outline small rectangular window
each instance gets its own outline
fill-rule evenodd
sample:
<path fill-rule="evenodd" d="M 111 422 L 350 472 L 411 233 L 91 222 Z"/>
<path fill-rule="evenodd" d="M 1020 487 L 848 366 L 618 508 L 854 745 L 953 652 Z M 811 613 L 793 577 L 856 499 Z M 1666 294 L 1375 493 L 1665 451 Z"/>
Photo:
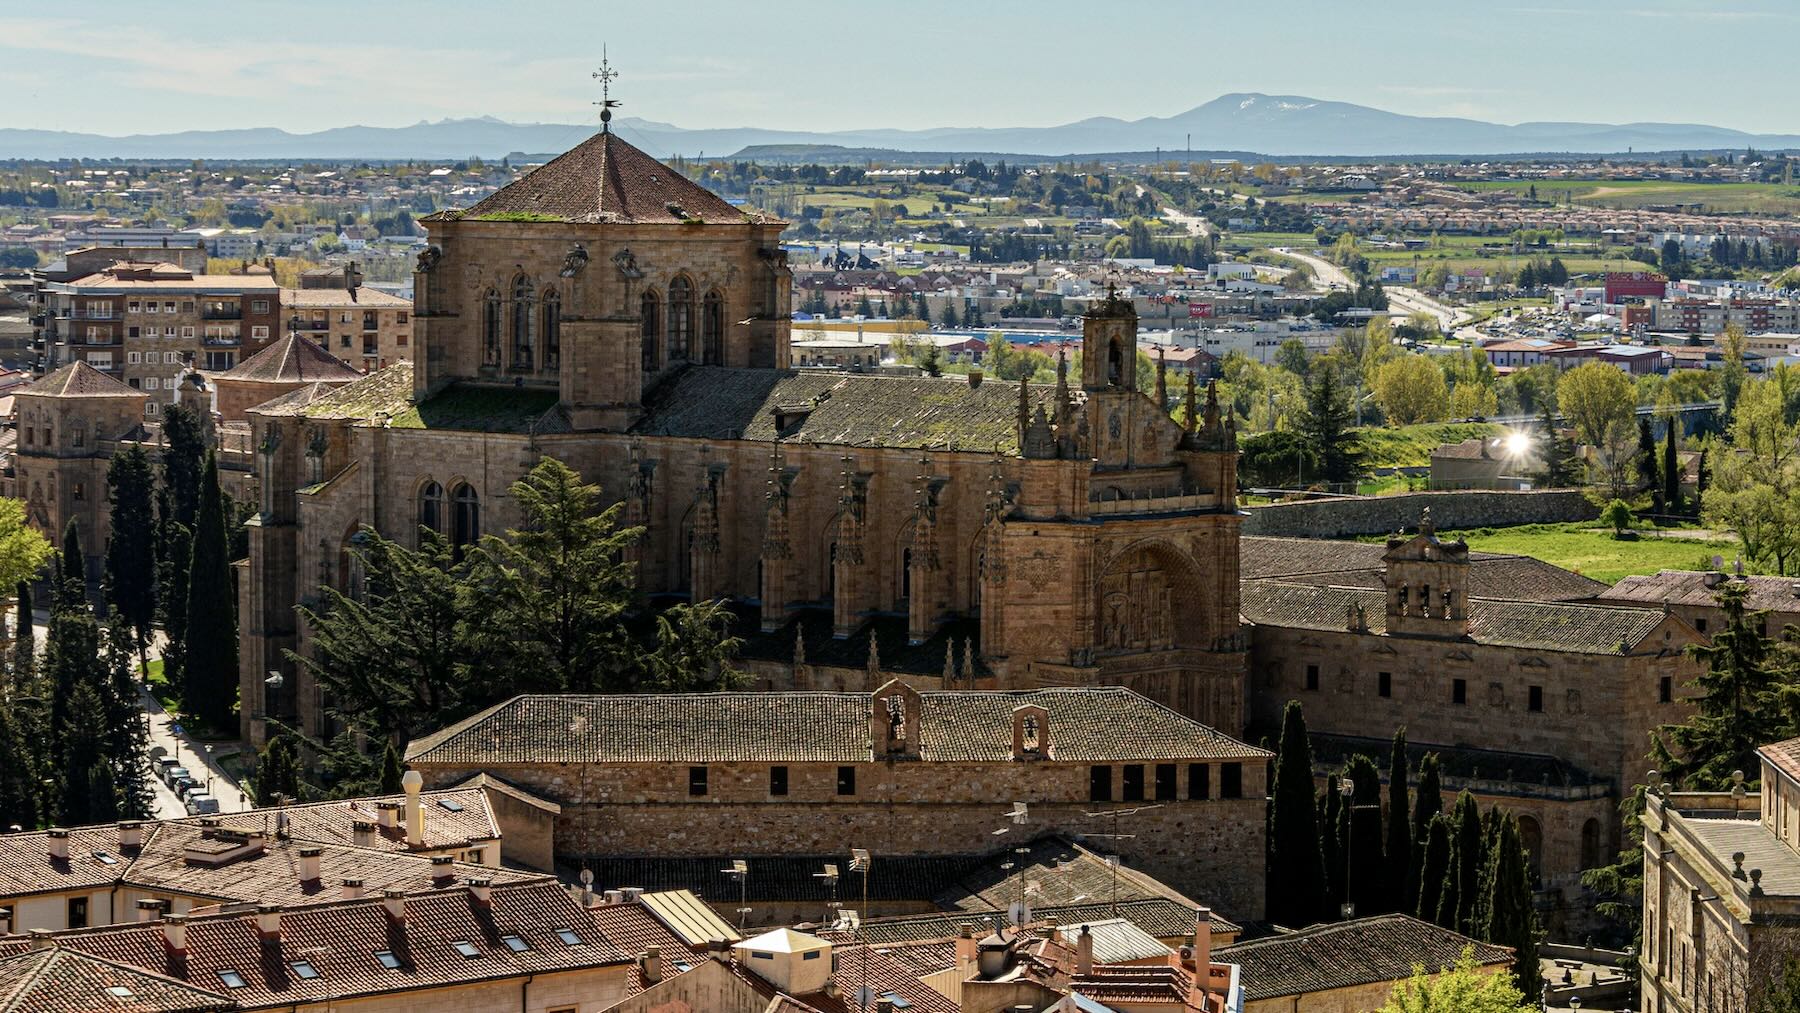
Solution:
<path fill-rule="evenodd" d="M 1129 764 L 1122 768 L 1122 786 L 1121 798 L 1125 801 L 1140 801 L 1144 799 L 1145 781 L 1145 776 L 1144 766 L 1140 764 Z"/>
<path fill-rule="evenodd" d="M 1378 696 L 1389 699 L 1392 695 L 1392 677 L 1390 672 L 1378 672 Z"/>
<path fill-rule="evenodd" d="M 1204 800 L 1211 798 L 1211 786 L 1210 765 L 1202 763 L 1194 763 L 1189 765 L 1188 778 L 1188 798 L 1195 800 Z"/>
<path fill-rule="evenodd" d="M 1310 664 L 1306 666 L 1305 675 L 1305 687 L 1308 691 L 1319 689 L 1319 666 L 1315 664 Z"/>
<path fill-rule="evenodd" d="M 471 943 L 465 940 L 456 940 L 451 942 L 453 947 L 463 958 L 473 958 L 478 956 L 480 951 Z"/>
<path fill-rule="evenodd" d="M 1534 685 L 1528 687 L 1528 710 L 1532 712 L 1542 712 L 1544 708 L 1543 697 L 1543 687 Z"/>
<path fill-rule="evenodd" d="M 1090 801 L 1112 801 L 1112 767 L 1103 765 L 1095 765 L 1090 768 Z"/>
<path fill-rule="evenodd" d="M 579 935 L 572 930 L 565 928 L 559 928 L 554 931 L 559 940 L 566 945 L 573 946 L 583 945 L 583 941 Z"/>
<path fill-rule="evenodd" d="M 319 977 L 318 972 L 308 960 L 299 960 L 290 963 L 290 967 L 298 979 L 309 980 Z"/>
<path fill-rule="evenodd" d="M 75 897 L 67 900 L 67 928 L 73 929 L 84 928 L 88 926 L 88 899 L 84 897 Z"/>
<path fill-rule="evenodd" d="M 708 768 L 704 766 L 692 766 L 689 768 L 688 785 L 689 795 L 695 797 L 708 795 Z"/>
<path fill-rule="evenodd" d="M 836 793 L 840 796 L 854 796 L 856 792 L 856 768 L 852 766 L 840 766 L 837 768 Z"/>
<path fill-rule="evenodd" d="M 1704 633 L 1707 631 L 1708 621 L 1704 618 L 1696 618 L 1695 625 L 1697 632 Z"/>
<path fill-rule="evenodd" d="M 1672 702 L 1673 696 L 1673 680 L 1671 676 L 1664 675 L 1659 679 L 1659 702 L 1666 704 Z"/>
<path fill-rule="evenodd" d="M 230 989 L 237 989 L 246 987 L 247 983 L 239 971 L 232 969 L 223 969 L 218 971 L 218 975 L 222 983 Z"/>
<path fill-rule="evenodd" d="M 1466 704 L 1467 683 L 1465 679 L 1458 678 L 1453 680 L 1452 691 L 1452 702 L 1459 705 Z"/>
<path fill-rule="evenodd" d="M 1156 764 L 1154 786 L 1156 800 L 1173 800 L 1177 798 L 1177 767 L 1174 763 Z"/>
<path fill-rule="evenodd" d="M 1220 792 L 1222 798 L 1234 799 L 1243 797 L 1242 780 L 1242 765 L 1238 763 L 1229 763 L 1221 765 Z"/>
<path fill-rule="evenodd" d="M 513 952 L 527 952 L 530 948 L 529 944 L 521 937 L 515 934 L 508 934 L 501 937 L 502 942 Z"/>
<path fill-rule="evenodd" d="M 784 766 L 771 766 L 769 774 L 769 795 L 774 796 L 786 796 L 788 792 L 788 768 Z"/>

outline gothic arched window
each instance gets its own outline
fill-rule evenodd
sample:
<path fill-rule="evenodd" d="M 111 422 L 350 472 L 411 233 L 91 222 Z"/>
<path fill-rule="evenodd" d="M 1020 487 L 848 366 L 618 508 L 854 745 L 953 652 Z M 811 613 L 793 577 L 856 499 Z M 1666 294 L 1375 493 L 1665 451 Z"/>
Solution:
<path fill-rule="evenodd" d="M 512 369 L 528 371 L 532 369 L 535 341 L 534 296 L 530 280 L 521 274 L 514 281 L 512 288 L 512 317 L 511 326 L 512 348 L 510 365 Z"/>
<path fill-rule="evenodd" d="M 453 523 L 452 538 L 453 544 L 460 547 L 474 544 L 480 536 L 480 507 L 476 491 L 465 482 L 457 486 L 453 494 Z"/>
<path fill-rule="evenodd" d="M 642 368 L 645 373 L 654 372 L 660 368 L 660 357 L 658 353 L 658 342 L 660 331 L 660 305 L 656 293 L 647 290 L 641 298 L 640 307 L 642 350 Z"/>
<path fill-rule="evenodd" d="M 693 335 L 694 302 L 692 284 L 684 277 L 677 277 L 671 283 L 668 296 L 667 347 L 667 357 L 670 362 L 686 361 L 688 357 Z"/>
<path fill-rule="evenodd" d="M 702 331 L 702 361 L 707 364 L 720 365 L 725 364 L 724 343 L 724 310 L 722 296 L 716 289 L 707 293 L 703 301 L 701 325 Z"/>
<path fill-rule="evenodd" d="M 485 295 L 483 317 L 483 353 L 482 364 L 486 366 L 499 366 L 501 357 L 501 308 L 499 295 L 491 290 Z"/>
<path fill-rule="evenodd" d="M 434 481 L 429 481 L 420 489 L 418 509 L 418 526 L 441 532 L 443 530 L 444 510 L 444 489 Z"/>
<path fill-rule="evenodd" d="M 1108 378 L 1109 384 L 1117 386 L 1122 384 L 1124 373 L 1124 353 L 1120 341 L 1115 340 L 1109 343 Z"/>
<path fill-rule="evenodd" d="M 544 293 L 541 302 L 541 315 L 542 321 L 541 332 L 543 343 L 542 368 L 546 371 L 557 371 L 560 367 L 560 296 L 553 288 Z"/>

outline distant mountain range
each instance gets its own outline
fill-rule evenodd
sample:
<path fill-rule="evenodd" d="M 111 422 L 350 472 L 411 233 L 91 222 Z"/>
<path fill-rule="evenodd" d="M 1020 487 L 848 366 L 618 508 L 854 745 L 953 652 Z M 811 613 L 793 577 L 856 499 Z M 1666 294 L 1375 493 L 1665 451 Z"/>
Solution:
<path fill-rule="evenodd" d="M 1226 95 L 1175 116 L 1125 120 L 1101 116 L 1051 127 L 976 127 L 911 130 L 875 129 L 824 132 L 750 127 L 688 130 L 670 124 L 622 117 L 614 126 L 622 136 L 657 156 L 730 155 L 751 146 L 835 147 L 871 151 L 1058 155 L 1139 152 L 1253 152 L 1271 156 L 1476 155 L 1544 153 L 1599 154 L 1654 151 L 1800 148 L 1800 135 L 1764 135 L 1697 124 L 1536 122 L 1507 125 L 1462 118 L 1409 116 L 1358 105 L 1299 97 L 1241 93 Z M 305 159 L 441 160 L 561 152 L 595 130 L 591 125 L 515 124 L 485 117 L 420 123 L 404 127 L 351 126 L 301 134 L 268 128 L 109 136 L 60 131 L 0 128 L 0 158 Z"/>

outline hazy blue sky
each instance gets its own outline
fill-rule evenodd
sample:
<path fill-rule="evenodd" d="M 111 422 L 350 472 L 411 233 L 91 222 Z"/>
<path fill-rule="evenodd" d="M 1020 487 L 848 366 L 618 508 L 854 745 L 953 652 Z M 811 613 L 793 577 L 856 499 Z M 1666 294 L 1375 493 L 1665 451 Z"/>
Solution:
<path fill-rule="evenodd" d="M 1508 122 L 1535 119 L 1700 122 L 1762 132 L 1800 132 L 1791 41 L 1800 35 L 1797 0 L 1500 0 L 1479 5 L 1462 0 L 1194 0 L 1190 2 L 945 0 L 773 0 L 634 0 L 436 0 L 311 0 L 305 3 L 4 0 L 0 5 L 0 125 L 117 133 L 262 126 L 302 131 L 349 124 L 400 125 L 424 119 L 489 115 L 517 122 L 592 122 L 590 74 L 605 42 L 619 71 L 623 114 L 690 127 L 754 126 L 807 128 L 1048 125 L 1100 114 L 1127 118 L 1174 114 L 1227 92 L 1252 91 L 1356 102 L 1412 114 L 1465 116 Z"/>

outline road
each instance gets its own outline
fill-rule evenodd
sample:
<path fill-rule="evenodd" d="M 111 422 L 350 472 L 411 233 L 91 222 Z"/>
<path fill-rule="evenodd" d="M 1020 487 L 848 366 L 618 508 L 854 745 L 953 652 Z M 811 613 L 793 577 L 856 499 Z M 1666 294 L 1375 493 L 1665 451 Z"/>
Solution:
<path fill-rule="evenodd" d="M 1190 215 L 1169 207 L 1163 207 L 1161 211 L 1162 216 L 1174 224 L 1185 228 L 1190 237 L 1203 237 L 1211 235 L 1213 231 L 1213 225 L 1203 217 L 1195 215 Z"/>
<path fill-rule="evenodd" d="M 1397 286 L 1386 286 L 1385 289 L 1392 307 L 1404 310 L 1408 313 L 1421 312 L 1431 316 L 1437 320 L 1440 330 L 1446 334 L 1452 334 L 1468 316 L 1462 311 L 1436 300 L 1416 289 Z"/>
<path fill-rule="evenodd" d="M 172 729 L 176 723 L 148 691 L 141 693 L 150 728 L 150 750 L 152 759 L 163 756 L 173 756 L 198 779 L 209 782 L 209 790 L 218 801 L 222 812 L 241 812 L 253 807 L 233 779 L 202 744 L 195 743 L 185 735 L 177 736 Z M 157 818 L 179 818 L 187 815 L 184 805 L 171 789 L 154 777 L 157 791 Z"/>
<path fill-rule="evenodd" d="M 1326 260 L 1310 254 L 1301 253 L 1290 247 L 1275 247 L 1272 251 L 1307 265 L 1313 270 L 1315 287 L 1328 290 L 1333 289 L 1352 289 L 1353 285 L 1348 275 L 1338 266 Z"/>

